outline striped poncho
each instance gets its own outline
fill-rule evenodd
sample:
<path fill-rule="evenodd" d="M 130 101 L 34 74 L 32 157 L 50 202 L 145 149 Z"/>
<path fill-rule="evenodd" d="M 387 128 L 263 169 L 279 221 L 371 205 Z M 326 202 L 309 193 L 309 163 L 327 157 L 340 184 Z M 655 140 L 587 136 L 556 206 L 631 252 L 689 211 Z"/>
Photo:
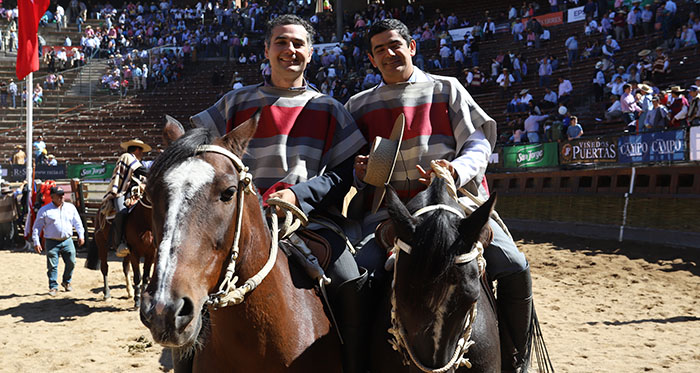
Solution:
<path fill-rule="evenodd" d="M 250 142 L 242 160 L 250 168 L 255 184 L 265 199 L 270 193 L 304 183 L 305 187 L 292 188 L 305 212 L 313 209 L 310 200 L 319 201 L 339 180 L 317 180 L 305 183 L 353 158 L 366 142 L 351 116 L 338 101 L 311 89 L 283 89 L 263 84 L 255 86 L 249 86 L 229 92 L 210 108 L 192 117 L 191 121 L 195 126 L 210 128 L 223 135 L 253 116 L 257 110 L 261 109 L 257 130 Z"/>
<path fill-rule="evenodd" d="M 389 138 L 393 123 L 400 113 L 404 113 L 406 117 L 406 125 L 400 152 L 390 182 L 404 202 L 425 188 L 419 181 L 420 175 L 415 166 L 420 164 L 424 169 L 429 170 L 431 160 L 444 159 L 451 161 L 458 157 L 469 137 L 480 128 L 493 149 L 496 139 L 496 123 L 480 108 L 462 85 L 454 78 L 427 74 L 415 69 L 420 78 L 414 82 L 409 82 L 387 85 L 381 85 L 362 92 L 354 96 L 347 102 L 346 107 L 354 118 L 366 139 L 371 142 L 376 136 Z M 474 194 L 478 196 L 478 187 L 485 171 L 485 166 L 472 180 L 465 180 L 462 184 Z M 365 199 L 365 211 L 369 211 L 369 204 L 372 200 L 372 189 L 367 187 Z M 386 219 L 386 212 L 380 210 L 372 220 Z"/>

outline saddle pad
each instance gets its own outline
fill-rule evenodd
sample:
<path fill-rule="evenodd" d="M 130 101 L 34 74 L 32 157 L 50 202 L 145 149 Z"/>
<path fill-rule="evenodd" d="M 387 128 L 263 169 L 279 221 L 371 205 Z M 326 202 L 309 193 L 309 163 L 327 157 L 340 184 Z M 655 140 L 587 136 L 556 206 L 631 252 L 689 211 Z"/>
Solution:
<path fill-rule="evenodd" d="M 320 265 L 326 272 L 330 263 L 331 255 L 331 250 L 330 243 L 326 239 L 314 232 L 308 229 L 300 229 L 295 232 L 297 236 L 303 240 L 311 251 L 313 255 L 317 258 Z"/>

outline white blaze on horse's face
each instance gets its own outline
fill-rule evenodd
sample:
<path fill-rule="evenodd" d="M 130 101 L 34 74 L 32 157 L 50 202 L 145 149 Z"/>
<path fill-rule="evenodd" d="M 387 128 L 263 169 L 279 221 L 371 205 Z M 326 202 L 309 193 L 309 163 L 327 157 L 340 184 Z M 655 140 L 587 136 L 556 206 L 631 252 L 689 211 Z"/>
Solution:
<path fill-rule="evenodd" d="M 215 175 L 215 171 L 212 165 L 199 158 L 190 158 L 180 164 L 167 171 L 164 180 L 169 192 L 169 201 L 163 228 L 162 239 L 158 248 L 158 260 L 156 269 L 159 280 L 158 287 L 154 297 L 157 303 L 167 299 L 172 279 L 177 263 L 177 256 L 172 254 L 181 246 L 181 227 L 186 220 L 186 216 L 190 210 L 194 197 L 207 185 L 213 182 Z"/>

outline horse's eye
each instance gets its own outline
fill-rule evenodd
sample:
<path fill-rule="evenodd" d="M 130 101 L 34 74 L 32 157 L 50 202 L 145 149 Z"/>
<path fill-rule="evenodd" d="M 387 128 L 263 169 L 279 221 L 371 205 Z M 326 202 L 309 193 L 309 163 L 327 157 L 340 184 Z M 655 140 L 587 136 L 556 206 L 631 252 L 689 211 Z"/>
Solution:
<path fill-rule="evenodd" d="M 225 190 L 221 193 L 220 200 L 224 202 L 228 202 L 232 200 L 233 197 L 236 193 L 237 188 L 235 186 L 231 186 Z"/>

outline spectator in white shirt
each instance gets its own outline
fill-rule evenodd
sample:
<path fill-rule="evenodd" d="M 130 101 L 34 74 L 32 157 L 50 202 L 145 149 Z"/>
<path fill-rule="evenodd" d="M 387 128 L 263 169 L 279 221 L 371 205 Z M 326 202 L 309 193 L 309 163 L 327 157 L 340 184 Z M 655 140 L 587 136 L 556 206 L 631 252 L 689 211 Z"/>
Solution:
<path fill-rule="evenodd" d="M 560 104 L 567 105 L 570 99 L 570 96 L 573 90 L 572 85 L 570 81 L 560 76 L 558 79 L 559 80 L 558 93 L 559 100 Z"/>
<path fill-rule="evenodd" d="M 621 104 L 620 105 L 619 96 L 613 94 L 610 97 L 610 104 L 606 110 L 604 115 L 606 120 L 611 121 L 618 120 L 622 118 Z"/>

